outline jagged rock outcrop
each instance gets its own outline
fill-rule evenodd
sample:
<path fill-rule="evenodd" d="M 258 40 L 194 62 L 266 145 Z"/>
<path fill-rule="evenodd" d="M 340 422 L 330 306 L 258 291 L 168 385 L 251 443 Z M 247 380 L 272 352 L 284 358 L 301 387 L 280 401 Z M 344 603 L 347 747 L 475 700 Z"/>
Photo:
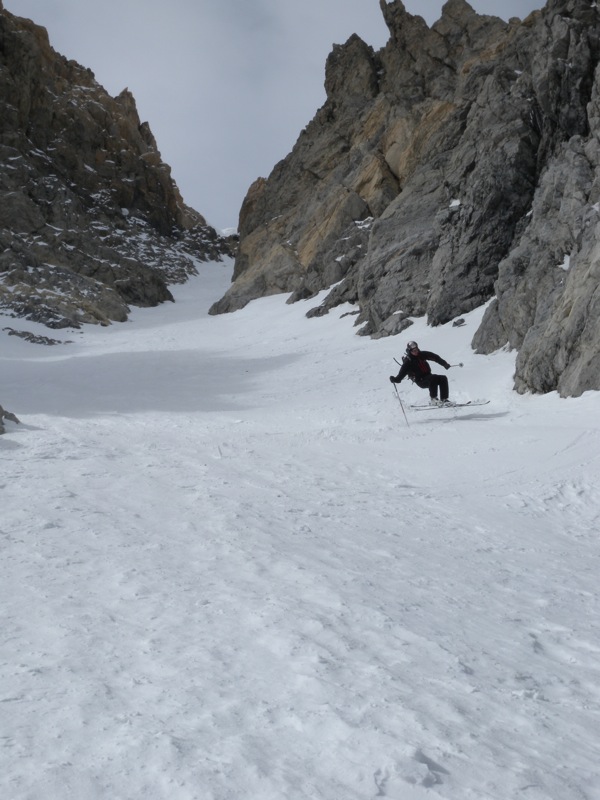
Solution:
<path fill-rule="evenodd" d="M 429 28 L 422 18 L 409 14 L 400 0 L 379 2 L 391 37 L 378 53 L 355 36 L 333 50 L 326 63 L 326 102 L 303 132 L 289 156 L 250 188 L 240 214 L 240 243 L 231 287 L 211 312 L 234 311 L 255 297 L 276 292 L 291 292 L 291 300 L 308 297 L 335 284 L 325 301 L 309 313 L 322 314 L 343 301 L 357 303 L 359 332 L 374 337 L 398 333 L 410 325 L 410 316 L 424 315 L 436 326 L 494 299 L 473 342 L 479 352 L 490 352 L 505 345 L 519 349 L 515 387 L 520 391 L 557 391 L 573 396 L 589 388 L 600 389 L 600 336 L 598 308 L 598 200 L 600 108 L 600 14 L 596 5 L 582 0 L 553 0 L 521 22 L 478 15 L 465 0 L 448 0 L 437 23 Z"/>
<path fill-rule="evenodd" d="M 76 327 L 83 323 L 126 320 L 130 305 L 151 306 L 172 298 L 168 284 L 182 281 L 195 272 L 195 260 L 218 259 L 229 251 L 229 244 L 208 225 L 202 216 L 185 205 L 167 167 L 163 162 L 148 124 L 140 121 L 132 94 L 127 89 L 114 99 L 96 82 L 93 73 L 52 50 L 45 29 L 5 11 L 0 0 L 0 307 L 5 313 L 43 323 L 52 328 Z"/>
<path fill-rule="evenodd" d="M 19 424 L 20 420 L 13 413 L 6 410 L 0 405 L 0 435 L 6 432 L 4 421 L 6 419 Z"/>

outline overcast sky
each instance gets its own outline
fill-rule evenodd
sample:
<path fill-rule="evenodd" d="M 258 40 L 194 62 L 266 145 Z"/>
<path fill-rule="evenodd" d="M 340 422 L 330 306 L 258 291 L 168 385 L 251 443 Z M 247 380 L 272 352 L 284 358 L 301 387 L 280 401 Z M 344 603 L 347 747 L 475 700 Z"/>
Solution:
<path fill-rule="evenodd" d="M 47 27 L 53 48 L 94 71 L 97 80 L 114 96 L 127 86 L 134 95 L 142 121 L 148 120 L 164 160 L 168 163 L 186 202 L 217 228 L 236 227 L 241 203 L 251 183 L 259 176 L 267 177 L 274 165 L 289 153 L 299 134 L 325 100 L 324 83 L 325 61 L 334 43 L 341 44 L 354 32 L 378 50 L 389 38 L 377 0 L 168 0 L 4 0 L 5 9 Z M 480 13 L 523 18 L 531 11 L 542 7 L 545 0 L 471 0 L 471 5 Z M 442 0 L 403 0 L 407 10 L 431 24 L 441 16 Z"/>

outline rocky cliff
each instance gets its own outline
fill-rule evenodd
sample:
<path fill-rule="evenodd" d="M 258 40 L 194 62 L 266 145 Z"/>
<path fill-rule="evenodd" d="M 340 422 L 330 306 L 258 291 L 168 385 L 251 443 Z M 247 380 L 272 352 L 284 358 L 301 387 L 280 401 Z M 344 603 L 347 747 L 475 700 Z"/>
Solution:
<path fill-rule="evenodd" d="M 250 188 L 240 213 L 240 243 L 231 287 L 211 313 L 231 312 L 264 293 L 287 292 L 294 301 L 333 286 L 325 301 L 309 313 L 322 314 L 344 301 L 357 304 L 359 333 L 376 337 L 397 334 L 411 324 L 410 317 L 424 315 L 435 326 L 491 301 L 472 345 L 484 354 L 506 346 L 517 349 L 516 390 L 576 395 L 600 387 L 600 17 L 596 3 L 586 0 L 549 0 L 545 8 L 522 21 L 477 15 L 465 0 L 448 0 L 439 21 L 429 28 L 421 17 L 408 14 L 401 0 L 379 1 L 391 38 L 378 53 L 356 36 L 332 50 L 326 65 L 326 102 L 302 133 L 290 155 Z"/>
<path fill-rule="evenodd" d="M 13 316 L 41 322 L 52 328 L 77 327 L 82 323 L 126 320 L 130 305 L 150 306 L 172 298 L 167 285 L 184 280 L 195 271 L 196 260 L 218 259 L 229 250 L 228 243 L 213 230 L 198 213 L 186 207 L 159 152 L 148 124 L 140 121 L 132 95 L 126 90 L 112 99 L 96 81 L 92 72 L 61 56 L 50 47 L 46 30 L 7 12 L 0 1 L 0 309 Z"/>

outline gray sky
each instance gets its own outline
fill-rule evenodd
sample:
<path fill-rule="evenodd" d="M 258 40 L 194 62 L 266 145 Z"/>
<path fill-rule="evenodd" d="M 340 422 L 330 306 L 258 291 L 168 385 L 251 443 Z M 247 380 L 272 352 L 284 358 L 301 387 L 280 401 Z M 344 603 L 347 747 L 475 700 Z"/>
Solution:
<path fill-rule="evenodd" d="M 275 164 L 289 153 L 299 134 L 325 100 L 324 83 L 325 61 L 334 43 L 343 44 L 353 32 L 378 50 L 389 38 L 377 0 L 168 0 L 4 0 L 4 7 L 13 14 L 29 18 L 48 29 L 51 45 L 64 55 L 93 70 L 97 80 L 114 96 L 127 86 L 134 95 L 142 121 L 147 120 L 187 204 L 199 211 L 217 228 L 237 227 L 239 209 L 249 186 L 259 176 L 267 177 Z M 469 0 L 478 13 L 522 17 L 545 4 L 543 0 Z M 408 12 L 422 15 L 430 25 L 440 16 L 443 0 L 403 0 Z"/>

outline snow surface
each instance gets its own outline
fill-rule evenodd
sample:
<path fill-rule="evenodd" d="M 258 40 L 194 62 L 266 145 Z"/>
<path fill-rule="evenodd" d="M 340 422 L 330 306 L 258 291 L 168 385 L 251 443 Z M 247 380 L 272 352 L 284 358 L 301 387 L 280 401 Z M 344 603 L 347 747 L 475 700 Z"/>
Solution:
<path fill-rule="evenodd" d="M 556 396 L 519 396 L 511 390 L 515 353 L 475 356 L 468 345 L 484 309 L 465 315 L 466 326 L 429 329 L 418 319 L 406 335 L 463 367 L 448 372 L 453 399 L 490 398 L 490 405 L 477 409 L 403 414 L 388 375 L 396 374 L 405 336 L 373 341 L 357 335 L 350 306 L 309 321 L 304 315 L 316 300 L 287 305 L 283 296 L 262 299 L 233 314 L 209 317 L 206 311 L 228 286 L 232 266 L 208 264 L 188 284 L 175 288 L 176 303 L 133 312 L 131 322 L 69 334 L 73 344 L 45 348 L 3 335 L 1 403 L 21 418 L 0 438 L 1 486 L 0 797 L 10 800 L 368 800 L 381 797 L 399 800 L 591 800 L 600 798 L 599 478 L 600 420 L 598 392 L 567 400 Z M 405 403 L 425 400 L 427 394 L 403 382 L 398 389 Z"/>

